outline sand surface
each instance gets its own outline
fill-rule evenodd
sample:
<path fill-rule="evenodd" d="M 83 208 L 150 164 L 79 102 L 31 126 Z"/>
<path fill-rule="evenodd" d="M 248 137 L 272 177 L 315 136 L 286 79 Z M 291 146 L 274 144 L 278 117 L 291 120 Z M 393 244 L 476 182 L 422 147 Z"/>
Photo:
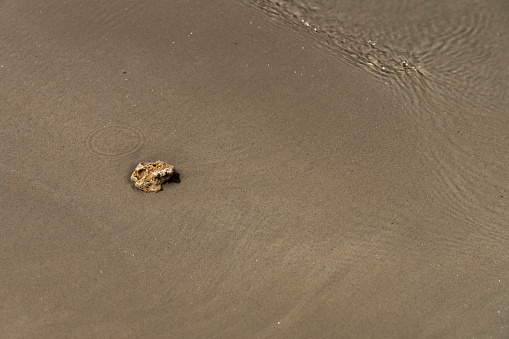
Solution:
<path fill-rule="evenodd" d="M 509 337 L 509 75 L 509 9 L 505 1 L 462 4 L 451 1 L 403 6 L 392 0 L 373 7 L 371 1 L 347 2 L 340 9 L 333 1 L 295 2 L 261 0 L 215 1 L 64 1 L 6 0 L 0 12 L 0 204 L 0 338 L 159 338 L 320 338 Z M 137 162 L 163 160 L 175 166 L 181 182 L 166 183 L 160 193 L 146 194 L 136 189 L 129 178 Z"/>

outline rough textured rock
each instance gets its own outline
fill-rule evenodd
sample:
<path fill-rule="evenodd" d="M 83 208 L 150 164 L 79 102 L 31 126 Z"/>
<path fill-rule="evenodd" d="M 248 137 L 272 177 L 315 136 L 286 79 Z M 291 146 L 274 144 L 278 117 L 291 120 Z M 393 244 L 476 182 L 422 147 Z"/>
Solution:
<path fill-rule="evenodd" d="M 170 178 L 174 172 L 174 166 L 170 165 L 165 162 L 159 161 L 154 162 L 146 163 L 141 162 L 137 165 L 134 171 L 131 176 L 131 180 L 134 181 L 135 186 L 141 190 L 148 192 L 157 192 L 163 189 L 162 188 L 161 185 L 165 182 L 170 179 Z"/>

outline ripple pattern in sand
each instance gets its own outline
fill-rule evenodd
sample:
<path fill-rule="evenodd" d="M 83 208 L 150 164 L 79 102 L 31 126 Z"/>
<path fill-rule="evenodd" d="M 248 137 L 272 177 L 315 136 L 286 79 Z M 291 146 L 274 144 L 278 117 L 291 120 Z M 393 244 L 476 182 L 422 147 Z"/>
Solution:
<path fill-rule="evenodd" d="M 416 134 L 422 141 L 415 153 L 417 163 L 428 173 L 426 178 L 433 206 L 439 211 L 435 224 L 424 231 L 429 239 L 436 239 L 436 224 L 453 228 L 444 240 L 461 252 L 470 252 L 482 244 L 487 246 L 504 240 L 505 220 L 509 220 L 509 177 L 506 172 L 509 165 L 509 138 L 507 134 L 509 119 L 507 115 L 509 72 L 504 66 L 509 45 L 503 38 L 509 18 L 508 12 L 489 4 L 478 2 L 459 4 L 453 1 L 429 2 L 410 1 L 406 2 L 361 0 L 355 3 L 347 1 L 338 4 L 332 1 L 244 0 L 247 5 L 262 10 L 281 24 L 289 25 L 313 37 L 319 49 L 374 74 L 392 89 L 394 98 L 399 98 Z M 411 215 L 401 215 L 401 219 L 411 220 Z"/>
<path fill-rule="evenodd" d="M 505 58 L 501 50 L 495 47 L 496 38 L 491 33 L 505 19 L 493 9 L 484 8 L 480 5 L 444 17 L 440 20 L 433 19 L 416 25 L 426 32 L 415 45 L 416 53 L 419 57 L 420 77 L 397 77 L 393 87 L 394 96 L 405 97 L 404 101 L 416 132 L 425 142 L 421 143 L 417 153 L 423 167 L 431 173 L 429 188 L 433 198 L 441 207 L 444 219 L 462 227 L 461 232 L 447 239 L 450 245 L 465 253 L 482 244 L 490 246 L 508 238 L 504 236 L 505 220 L 509 219 L 507 197 L 509 190 L 509 178 L 505 169 L 509 164 L 509 139 L 506 132 L 509 125 L 509 117 L 505 113 L 509 103 L 504 94 L 508 88 L 499 79 L 504 76 L 509 81 L 509 74 L 496 66 Z"/>
<path fill-rule="evenodd" d="M 367 35 L 349 28 L 348 23 L 339 17 L 328 18 L 323 11 L 317 10 L 320 6 L 313 2 L 272 0 L 245 0 L 248 6 L 260 9 L 281 23 L 287 24 L 312 36 L 317 42 L 318 47 L 326 50 L 334 55 L 340 56 L 357 66 L 371 71 L 378 76 L 384 77 L 388 75 L 401 73 L 408 74 L 420 74 L 419 70 L 413 59 L 412 54 L 401 49 L 371 40 Z"/>
<path fill-rule="evenodd" d="M 127 156 L 136 152 L 143 146 L 145 138 L 141 131 L 131 126 L 119 125 L 110 125 L 108 126 L 104 126 L 94 129 L 89 134 L 86 141 L 87 149 L 92 153 L 98 156 L 109 158 L 117 158 Z"/>

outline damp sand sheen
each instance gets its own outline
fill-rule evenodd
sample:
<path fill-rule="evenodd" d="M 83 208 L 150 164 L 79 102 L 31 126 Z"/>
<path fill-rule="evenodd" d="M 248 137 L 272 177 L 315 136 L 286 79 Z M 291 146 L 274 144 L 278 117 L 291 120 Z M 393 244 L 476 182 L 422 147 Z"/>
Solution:
<path fill-rule="evenodd" d="M 509 70 L 506 66 L 509 53 L 509 9 L 504 1 L 477 2 L 437 1 L 346 1 L 200 0 L 147 3 L 118 0 L 89 3 L 23 0 L 6 2 L 1 10 L 0 107 L 1 172 L 0 247 L 0 337 L 9 337 L 333 338 L 508 337 L 509 249 L 509 137 Z M 181 184 L 164 183 L 156 195 L 140 192 L 131 177 L 138 164 L 160 159 L 179 172 Z M 29 169 L 37 172 L 37 178 L 19 176 Z"/>

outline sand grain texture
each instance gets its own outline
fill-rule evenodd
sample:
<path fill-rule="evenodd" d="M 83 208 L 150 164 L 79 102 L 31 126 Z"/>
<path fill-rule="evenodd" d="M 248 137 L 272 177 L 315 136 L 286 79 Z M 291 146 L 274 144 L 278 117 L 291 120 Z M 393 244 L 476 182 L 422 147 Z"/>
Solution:
<path fill-rule="evenodd" d="M 466 18 L 458 24 L 486 29 L 455 29 L 453 19 L 445 32 L 430 14 L 429 26 L 395 25 L 393 44 L 377 50 L 380 55 L 416 53 L 412 63 L 423 74 L 385 73 L 362 58 L 348 58 L 345 51 L 359 50 L 363 26 L 368 33 L 376 31 L 354 6 L 346 6 L 341 29 L 328 28 L 328 40 L 303 30 L 281 14 L 269 15 L 247 1 L 178 1 L 145 3 L 120 0 L 95 2 L 22 0 L 4 2 L 0 17 L 0 140 L 1 144 L 0 219 L 0 337 L 24 337 L 319 338 L 508 337 L 509 258 L 508 101 L 508 70 L 501 55 L 509 55 L 507 5 L 496 2 L 478 12 L 466 7 L 463 14 L 444 4 L 448 16 Z M 139 159 L 167 159 L 178 168 L 182 182 L 156 194 L 140 194 L 129 178 Z M 458 49 L 462 41 L 489 41 L 472 60 L 473 68 L 465 67 L 465 52 Z M 20 169 L 37 172 L 37 178 L 20 183 Z M 439 39 L 442 31 L 445 44 L 431 45 L 424 37 Z M 411 40 L 414 27 L 421 29 L 421 40 Z M 339 52 L 334 52 L 345 36 L 349 45 Z M 323 23 L 335 22 L 314 12 Z M 390 34 L 376 37 L 390 41 Z"/>

